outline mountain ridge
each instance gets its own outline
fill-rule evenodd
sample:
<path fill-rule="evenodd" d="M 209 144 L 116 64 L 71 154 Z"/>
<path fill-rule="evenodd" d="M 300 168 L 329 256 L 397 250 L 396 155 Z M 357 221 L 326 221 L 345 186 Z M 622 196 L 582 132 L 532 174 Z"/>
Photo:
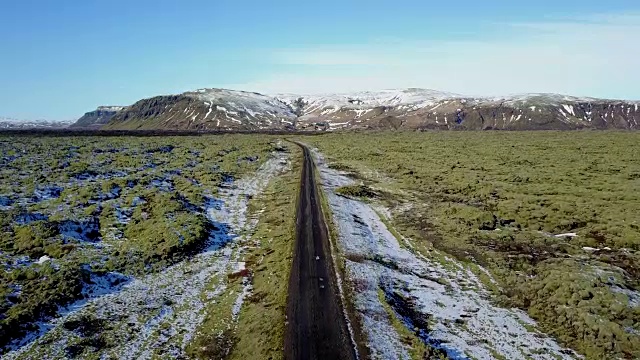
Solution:
<path fill-rule="evenodd" d="M 352 129 L 399 129 L 422 130 L 428 129 L 483 130 L 499 129 L 504 130 L 634 129 L 640 128 L 640 101 L 592 98 L 550 93 L 519 94 L 510 96 L 474 97 L 428 89 L 415 88 L 314 95 L 286 94 L 267 95 L 255 92 L 212 88 L 190 91 L 175 95 L 162 95 L 140 100 L 130 106 L 113 109 L 101 109 L 85 114 L 73 127 L 86 127 L 115 130 L 216 130 L 220 131 L 303 130 L 330 131 Z"/>

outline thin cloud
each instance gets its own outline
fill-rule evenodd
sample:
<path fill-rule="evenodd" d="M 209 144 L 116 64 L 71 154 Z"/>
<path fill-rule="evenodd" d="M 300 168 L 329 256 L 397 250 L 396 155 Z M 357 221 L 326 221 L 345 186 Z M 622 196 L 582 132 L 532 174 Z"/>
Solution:
<path fill-rule="evenodd" d="M 370 56 L 370 54 L 353 52 L 348 50 L 316 49 L 301 49 L 297 50 L 284 50 L 275 53 L 273 57 L 274 61 L 279 64 L 290 65 L 311 65 L 315 66 L 322 65 L 381 65 L 386 64 L 381 59 Z"/>
<path fill-rule="evenodd" d="M 392 41 L 334 46 L 327 45 L 315 47 L 273 50 L 270 59 L 277 65 L 291 65 L 290 70 L 268 75 L 252 83 L 231 85 L 270 93 L 287 92 L 320 93 L 382 88 L 424 87 L 474 95 L 499 95 L 528 92 L 553 92 L 616 98 L 640 98 L 637 86 L 640 81 L 640 74 L 637 70 L 637 60 L 640 56 L 640 48 L 634 45 L 640 32 L 640 15 L 607 15 L 529 23 L 495 24 L 510 37 L 500 38 L 487 38 L 470 41 Z"/>

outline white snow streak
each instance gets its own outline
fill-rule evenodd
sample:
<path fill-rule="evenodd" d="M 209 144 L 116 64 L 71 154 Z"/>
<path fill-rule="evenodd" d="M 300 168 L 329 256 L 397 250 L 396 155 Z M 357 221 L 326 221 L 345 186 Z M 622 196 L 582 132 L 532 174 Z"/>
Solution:
<path fill-rule="evenodd" d="M 315 153 L 321 178 L 339 235 L 339 243 L 346 258 L 347 277 L 354 288 L 354 304 L 363 324 L 363 328 L 369 340 L 369 347 L 374 358 L 408 358 L 408 350 L 392 327 L 378 296 L 380 288 L 387 294 L 398 294 L 414 302 L 413 310 L 430 317 L 432 331 L 423 334 L 423 340 L 443 349 L 454 359 L 494 359 L 493 351 L 509 359 L 518 359 L 527 356 L 533 359 L 573 359 L 572 351 L 565 352 L 554 340 L 537 332 L 528 332 L 527 327 L 536 324 L 521 310 L 498 308 L 491 302 L 489 294 L 475 274 L 453 259 L 434 252 L 434 258 L 427 257 L 402 247 L 369 204 L 335 195 L 334 191 L 337 187 L 353 183 L 350 179 L 327 167 L 321 155 Z M 446 267 L 435 258 L 440 257 L 450 265 Z"/>
<path fill-rule="evenodd" d="M 569 105 L 563 104 L 562 106 L 566 111 L 569 115 L 570 114 L 575 117 L 575 113 L 574 110 L 573 105 Z"/>
<path fill-rule="evenodd" d="M 107 320 L 114 329 L 110 335 L 115 336 L 115 347 L 108 349 L 109 355 L 119 359 L 152 359 L 152 350 L 172 358 L 183 358 L 185 349 L 193 337 L 198 326 L 204 319 L 206 312 L 205 301 L 212 301 L 226 289 L 225 275 L 233 271 L 243 251 L 241 247 L 225 246 L 229 243 L 243 243 L 248 235 L 237 235 L 251 232 L 257 223 L 257 219 L 247 217 L 248 199 L 262 192 L 270 180 L 288 166 L 287 153 L 278 152 L 261 166 L 255 176 L 237 181 L 232 186 L 218 190 L 219 199 L 208 202 L 205 209 L 207 216 L 218 228 L 211 235 L 206 249 L 192 258 L 171 266 L 159 273 L 152 274 L 130 282 L 117 291 L 89 300 L 62 317 L 41 324 L 42 331 L 36 334 L 37 339 L 17 350 L 4 355 L 3 359 L 15 359 L 29 351 L 29 357 L 44 358 L 65 358 L 64 350 L 72 333 L 61 327 L 65 321 L 81 314 L 87 314 Z M 243 290 L 234 303 L 232 309 L 233 319 L 236 320 L 244 299 L 252 291 L 249 282 L 245 278 Z"/>

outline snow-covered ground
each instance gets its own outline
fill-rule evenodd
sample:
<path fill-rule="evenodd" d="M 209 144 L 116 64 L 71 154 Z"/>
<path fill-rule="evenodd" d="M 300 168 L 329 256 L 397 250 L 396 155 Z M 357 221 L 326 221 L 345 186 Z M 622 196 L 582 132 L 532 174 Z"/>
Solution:
<path fill-rule="evenodd" d="M 387 359 L 408 358 L 408 349 L 395 330 L 380 299 L 380 289 L 384 294 L 384 298 L 404 324 L 412 330 L 416 327 L 420 328 L 419 336 L 426 343 L 443 350 L 453 359 L 496 359 L 496 353 L 508 359 L 571 359 L 579 357 L 572 351 L 561 347 L 551 338 L 535 330 L 535 322 L 522 311 L 498 307 L 491 302 L 489 293 L 475 274 L 462 264 L 443 254 L 434 252 L 426 257 L 411 248 L 411 239 L 401 239 L 402 243 L 387 229 L 379 214 L 388 212 L 383 209 L 376 209 L 370 204 L 336 195 L 334 191 L 337 187 L 352 184 L 352 180 L 335 170 L 328 168 L 321 154 L 314 152 L 317 164 L 339 236 L 339 243 L 345 256 L 348 281 L 354 286 L 354 304 L 363 324 L 363 330 L 368 338 L 370 350 L 374 358 Z"/>
<path fill-rule="evenodd" d="M 77 319 L 89 317 L 103 322 L 103 333 L 115 345 L 102 351 L 100 358 L 137 359 L 151 359 L 154 353 L 171 358 L 180 358 L 185 356 L 184 352 L 206 314 L 206 303 L 213 301 L 226 290 L 226 275 L 236 270 L 243 251 L 242 244 L 248 239 L 258 219 L 247 215 L 249 199 L 261 192 L 272 178 L 284 170 L 288 165 L 287 153 L 276 152 L 258 170 L 255 175 L 228 184 L 219 190 L 217 199 L 206 202 L 205 213 L 215 227 L 211 234 L 207 248 L 192 258 L 167 268 L 163 271 L 137 279 L 121 279 L 115 274 L 111 275 L 120 280 L 115 282 L 96 279 L 96 290 L 91 295 L 98 296 L 72 305 L 62 316 L 40 324 L 40 331 L 32 333 L 25 341 L 13 343 L 14 351 L 5 354 L 3 359 L 64 358 L 68 356 L 65 350 L 78 336 L 78 332 L 62 325 Z M 235 321 L 244 298 L 252 291 L 248 281 L 244 281 L 243 290 L 237 297 L 231 310 Z"/>

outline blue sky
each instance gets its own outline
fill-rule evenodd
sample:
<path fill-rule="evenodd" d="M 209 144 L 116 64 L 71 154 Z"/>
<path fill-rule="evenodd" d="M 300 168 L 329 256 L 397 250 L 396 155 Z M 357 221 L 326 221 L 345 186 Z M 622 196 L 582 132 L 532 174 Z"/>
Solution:
<path fill-rule="evenodd" d="M 430 88 L 472 95 L 501 95 L 526 92 L 555 92 L 611 98 L 640 99 L 640 46 L 640 4 L 637 0 L 435 1 L 345 1 L 260 1 L 68 0 L 64 1 L 0 0 L 0 116 L 31 119 L 73 119 L 100 105 L 127 105 L 145 97 L 208 87 L 225 87 L 272 93 L 284 92 L 315 93 L 410 87 Z"/>

